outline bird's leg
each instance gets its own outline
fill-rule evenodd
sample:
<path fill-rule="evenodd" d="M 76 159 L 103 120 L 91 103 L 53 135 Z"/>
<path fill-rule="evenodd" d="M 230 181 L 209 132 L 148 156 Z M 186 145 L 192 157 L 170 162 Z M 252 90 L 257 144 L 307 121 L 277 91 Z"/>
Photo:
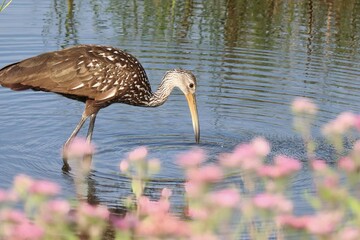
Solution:
<path fill-rule="evenodd" d="M 90 120 L 87 136 L 86 140 L 89 144 L 90 143 L 92 138 L 94 126 L 95 125 L 96 113 L 95 113 L 90 116 Z"/>
<path fill-rule="evenodd" d="M 92 154 L 87 154 L 83 156 L 82 164 L 81 162 L 82 170 L 88 174 L 91 168 L 92 160 Z M 86 141 L 89 145 L 91 142 L 91 141 L 93 133 L 94 125 L 95 125 L 96 113 L 94 113 L 90 115 L 90 119 L 89 126 L 86 139 Z"/>
<path fill-rule="evenodd" d="M 75 129 L 74 129 L 72 133 L 65 143 L 64 146 L 65 147 L 69 144 L 78 133 L 82 127 L 88 117 L 84 114 L 83 114 L 78 124 Z"/>
<path fill-rule="evenodd" d="M 62 169 L 67 172 L 71 169 L 68 163 L 67 155 L 65 151 L 66 151 L 66 148 L 69 144 L 76 136 L 82 127 L 88 117 L 88 116 L 85 115 L 85 111 L 76 127 L 73 131 L 70 136 L 65 143 L 63 149 L 63 165 Z"/>
<path fill-rule="evenodd" d="M 88 117 L 90 116 L 90 121 L 87 136 L 87 142 L 90 143 L 92 136 L 95 122 L 96 116 L 100 108 L 94 104 L 94 100 L 87 100 L 86 103 L 85 109 L 80 120 L 78 124 L 66 142 L 65 142 L 63 150 L 63 164 L 64 162 L 63 169 L 65 171 L 69 171 L 70 167 L 67 160 L 66 151 L 65 153 L 66 148 L 70 143 L 76 136 L 82 127 Z M 91 162 L 91 156 L 86 157 L 90 159 Z"/>

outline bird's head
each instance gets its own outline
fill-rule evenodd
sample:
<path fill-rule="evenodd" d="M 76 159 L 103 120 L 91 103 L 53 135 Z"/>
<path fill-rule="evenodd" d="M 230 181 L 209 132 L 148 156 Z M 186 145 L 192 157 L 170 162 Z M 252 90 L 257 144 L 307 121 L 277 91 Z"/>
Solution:
<path fill-rule="evenodd" d="M 196 96 L 195 94 L 197 85 L 196 81 L 196 77 L 193 75 L 191 71 L 189 71 L 181 69 L 173 69 L 175 70 L 171 70 L 166 73 L 165 78 L 171 80 L 172 83 L 174 87 L 178 87 L 184 94 L 187 100 L 189 107 L 192 119 L 193 129 L 194 129 L 195 137 L 196 142 L 199 143 L 200 137 L 200 131 L 198 114 L 196 100 Z"/>

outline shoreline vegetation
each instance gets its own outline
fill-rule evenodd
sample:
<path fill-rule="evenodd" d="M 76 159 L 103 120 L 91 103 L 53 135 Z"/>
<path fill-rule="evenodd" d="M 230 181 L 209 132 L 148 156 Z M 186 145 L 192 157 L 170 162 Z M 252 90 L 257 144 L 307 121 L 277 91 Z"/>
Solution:
<path fill-rule="evenodd" d="M 161 170 L 161 162 L 157 159 L 148 159 L 148 150 L 145 146 L 134 149 L 120 162 L 119 171 L 130 179 L 132 192 L 132 196 L 126 196 L 121 200 L 128 211 L 120 216 L 112 212 L 104 205 L 92 205 L 83 201 L 68 201 L 57 197 L 60 192 L 60 187 L 52 182 L 34 179 L 24 175 L 16 176 L 12 188 L 0 190 L 0 239 L 103 239 L 105 235 L 115 239 L 191 239 L 195 240 L 206 239 L 287 239 L 291 236 L 297 239 L 330 239 L 354 240 L 360 238 L 360 200 L 357 191 L 360 185 L 360 140 L 356 140 L 360 130 L 360 117 L 350 112 L 345 112 L 323 126 L 323 134 L 336 151 L 338 161 L 331 165 L 315 156 L 316 145 L 311 136 L 311 126 L 318 110 L 316 105 L 308 98 L 296 98 L 292 105 L 292 111 L 294 115 L 294 128 L 301 136 L 307 151 L 307 161 L 300 160 L 284 155 L 278 155 L 270 159 L 271 145 L 264 137 L 257 137 L 248 143 L 241 143 L 232 152 L 219 155 L 217 162 L 207 164 L 207 154 L 202 148 L 195 148 L 178 156 L 176 163 L 184 169 L 185 181 L 184 185 L 185 193 L 184 200 L 185 206 L 181 217 L 171 213 L 171 203 L 172 189 L 164 188 L 158 200 L 151 199 L 144 192 L 148 180 Z M 312 213 L 302 214 L 295 213 L 291 193 L 291 180 L 305 166 L 312 174 L 313 188 L 303 194 L 312 208 Z M 94 146 L 87 143 L 85 139 L 76 138 L 66 151 L 80 167 L 74 174 L 75 186 L 83 184 L 90 170 L 89 166 L 81 164 L 84 155 L 93 154 L 95 150 Z M 223 182 L 230 175 L 237 175 L 241 180 L 241 184 Z M 343 141 L 347 138 L 354 139 L 352 150 L 345 150 Z"/>

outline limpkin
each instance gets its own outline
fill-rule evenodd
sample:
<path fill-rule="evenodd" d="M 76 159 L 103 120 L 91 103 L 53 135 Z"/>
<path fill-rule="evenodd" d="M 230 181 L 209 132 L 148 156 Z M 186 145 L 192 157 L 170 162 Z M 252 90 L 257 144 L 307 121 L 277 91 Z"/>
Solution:
<path fill-rule="evenodd" d="M 14 63 L 0 69 L 0 85 L 15 90 L 23 90 L 30 89 L 56 93 L 85 103 L 85 109 L 79 122 L 63 146 L 66 146 L 76 136 L 86 120 L 90 117 L 89 126 L 86 139 L 90 143 L 92 136 L 96 117 L 99 110 L 108 106 L 113 103 L 123 103 L 136 106 L 155 107 L 162 105 L 167 99 L 174 87 L 178 87 L 185 95 L 190 109 L 195 139 L 198 144 L 200 137 L 200 131 L 195 94 L 196 86 L 196 78 L 190 71 L 179 69 L 174 69 L 166 72 L 157 90 L 152 92 L 146 72 L 138 60 L 130 54 L 122 50 L 113 47 L 93 45 L 79 45 L 57 51 L 49 52 Z"/>

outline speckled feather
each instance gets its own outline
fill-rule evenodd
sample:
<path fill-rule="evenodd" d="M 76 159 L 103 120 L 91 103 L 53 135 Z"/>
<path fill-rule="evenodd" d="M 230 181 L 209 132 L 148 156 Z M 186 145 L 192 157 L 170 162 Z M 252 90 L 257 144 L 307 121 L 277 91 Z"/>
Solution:
<path fill-rule="evenodd" d="M 152 94 L 151 88 L 146 74 L 144 69 L 135 57 L 121 50 L 112 47 L 108 47 L 93 45 L 81 45 L 58 51 L 45 53 L 5 67 L 0 70 L 0 84 L 15 90 L 20 90 L 29 89 L 55 92 L 70 98 L 85 102 L 88 99 L 93 99 L 99 105 L 106 105 L 116 102 L 120 102 L 135 105 L 146 105 Z"/>
<path fill-rule="evenodd" d="M 179 69 L 174 69 L 166 72 L 157 90 L 153 93 L 144 69 L 135 57 L 121 50 L 112 47 L 93 45 L 80 45 L 70 48 L 46 53 L 12 64 L 0 69 L 0 85 L 16 90 L 32 89 L 58 93 L 69 98 L 85 102 L 85 108 L 79 122 L 65 143 L 65 148 L 75 138 L 86 120 L 90 118 L 87 136 L 87 141 L 91 142 L 96 117 L 100 109 L 116 102 L 124 103 L 136 106 L 157 107 L 164 103 L 175 87 L 179 88 L 184 94 L 188 103 L 191 115 L 196 143 L 200 138 L 200 133 L 195 93 L 196 89 L 196 78 L 190 71 Z M 69 167 L 65 155 L 64 162 L 65 170 Z"/>

